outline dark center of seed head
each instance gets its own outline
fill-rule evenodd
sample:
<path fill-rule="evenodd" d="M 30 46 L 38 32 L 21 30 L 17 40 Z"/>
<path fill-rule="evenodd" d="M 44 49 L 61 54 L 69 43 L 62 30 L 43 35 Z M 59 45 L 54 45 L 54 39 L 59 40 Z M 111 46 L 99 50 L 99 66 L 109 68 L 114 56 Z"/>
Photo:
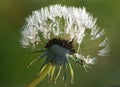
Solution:
<path fill-rule="evenodd" d="M 68 50 L 69 52 L 67 53 L 71 54 L 75 53 L 75 51 L 73 45 L 73 40 L 71 41 L 66 40 L 58 38 L 54 38 L 50 40 L 49 40 L 47 44 L 46 42 L 45 48 L 46 48 L 52 51 L 52 52 L 55 51 L 57 51 L 53 53 L 55 53 L 59 55 L 59 54 L 64 55 L 65 52 L 65 55 Z M 62 53 L 62 51 L 63 51 L 63 52 Z"/>
<path fill-rule="evenodd" d="M 68 49 L 67 51 L 67 49 L 62 47 L 58 45 L 53 45 L 52 47 L 51 45 L 50 52 L 56 55 L 57 56 L 65 56 L 65 55 L 70 53 Z"/>

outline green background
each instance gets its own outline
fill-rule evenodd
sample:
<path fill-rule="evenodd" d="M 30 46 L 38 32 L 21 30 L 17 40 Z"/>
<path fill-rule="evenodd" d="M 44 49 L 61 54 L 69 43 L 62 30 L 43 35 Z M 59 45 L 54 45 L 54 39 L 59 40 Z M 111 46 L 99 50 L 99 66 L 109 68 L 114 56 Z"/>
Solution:
<path fill-rule="evenodd" d="M 120 28 L 120 0 L 0 0 L 0 87 L 24 87 L 34 79 L 42 61 L 38 62 L 28 69 L 26 69 L 27 64 L 33 59 L 39 55 L 40 54 L 33 54 L 29 56 L 25 56 L 29 51 L 25 49 L 22 48 L 19 41 L 21 37 L 20 33 L 20 29 L 21 29 L 25 22 L 25 17 L 26 17 L 31 14 L 32 11 L 51 4 L 55 4 L 57 3 L 65 5 L 72 6 L 80 7 L 85 6 L 90 13 L 92 13 L 93 16 L 98 18 L 97 24 L 103 28 L 105 28 L 110 39 L 111 43 L 111 48 L 110 55 L 109 57 L 99 58 L 96 64 L 90 69 L 89 68 L 89 72 L 85 72 L 79 65 L 75 64 L 73 65 L 75 73 L 75 84 L 71 85 L 72 84 L 68 83 L 68 87 L 120 87 Z M 53 83 L 48 83 L 48 79 L 46 78 L 37 86 L 40 87 L 63 87 L 64 85 L 61 79 L 60 77 L 55 86 Z"/>

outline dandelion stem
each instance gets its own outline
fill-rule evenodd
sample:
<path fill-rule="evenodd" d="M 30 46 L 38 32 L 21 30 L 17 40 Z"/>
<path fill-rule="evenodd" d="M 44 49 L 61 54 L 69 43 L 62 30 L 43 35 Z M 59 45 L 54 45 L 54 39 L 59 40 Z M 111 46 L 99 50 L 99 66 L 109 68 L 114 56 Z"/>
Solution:
<path fill-rule="evenodd" d="M 48 64 L 44 67 L 43 68 L 40 72 L 40 76 L 37 78 L 26 87 L 34 87 L 40 83 L 46 76 L 48 74 L 48 70 L 49 72 L 52 68 L 52 66 L 50 62 L 49 64 Z"/>

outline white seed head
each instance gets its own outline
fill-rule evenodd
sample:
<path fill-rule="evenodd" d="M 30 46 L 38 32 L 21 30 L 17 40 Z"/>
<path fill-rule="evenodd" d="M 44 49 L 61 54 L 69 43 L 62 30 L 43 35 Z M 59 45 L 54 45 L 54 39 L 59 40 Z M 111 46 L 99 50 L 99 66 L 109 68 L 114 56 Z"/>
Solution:
<path fill-rule="evenodd" d="M 87 44 L 93 44 L 91 45 L 88 45 L 92 48 L 92 45 L 96 45 L 97 45 L 97 48 L 94 50 L 89 49 L 90 52 L 95 51 L 100 52 L 96 55 L 103 56 L 109 51 L 105 51 L 109 48 L 107 44 L 108 41 L 109 40 L 103 37 L 105 34 L 105 30 L 97 27 L 96 22 L 97 19 L 95 18 L 87 12 L 85 7 L 81 8 L 63 6 L 58 4 L 56 5 L 52 5 L 48 7 L 40 8 L 42 9 L 38 10 L 32 12 L 32 15 L 27 18 L 26 19 L 26 24 L 23 28 L 22 32 L 21 33 L 22 36 L 21 43 L 23 46 L 24 47 L 38 47 L 36 46 L 42 43 L 42 44 L 46 44 L 44 42 L 55 37 L 64 39 L 70 41 L 74 40 L 73 41 L 75 48 L 76 52 L 75 56 L 79 59 L 80 59 L 84 60 L 86 64 L 93 64 L 94 59 L 95 61 L 95 56 L 86 57 L 88 56 L 86 55 L 90 55 L 92 54 L 87 54 L 83 52 L 82 48 L 82 44 L 86 43 L 87 41 Z M 99 47 L 104 47 L 103 49 L 99 51 L 98 48 Z M 97 40 L 100 42 L 96 44 L 95 40 Z M 104 39 L 100 41 L 98 40 L 101 38 L 103 38 Z M 88 41 L 84 40 L 87 39 L 88 39 Z M 36 42 L 39 42 L 37 45 Z"/>
<path fill-rule="evenodd" d="M 42 79 L 48 75 L 51 81 L 52 81 L 53 78 L 55 83 L 60 74 L 62 66 L 64 69 L 64 81 L 65 85 L 67 81 L 66 75 L 68 74 L 66 72 L 67 68 L 66 63 L 69 67 L 71 76 L 71 83 L 73 83 L 74 77 L 74 71 L 72 68 L 70 59 L 83 66 L 87 72 L 87 69 L 88 65 L 96 63 L 95 62 L 96 57 L 101 56 L 105 56 L 109 54 L 109 41 L 107 37 L 105 35 L 105 29 L 101 29 L 97 27 L 96 22 L 97 19 L 95 18 L 87 12 L 85 7 L 81 8 L 63 6 L 58 4 L 56 5 L 52 5 L 48 7 L 41 8 L 40 10 L 33 11 L 31 15 L 27 18 L 26 19 L 26 24 L 21 32 L 22 37 L 20 41 L 23 47 L 27 48 L 38 49 L 32 52 L 41 52 L 41 55 L 30 63 L 27 67 L 28 67 L 38 60 L 42 58 L 46 58 L 45 61 L 42 66 L 37 78 L 28 86 L 31 87 L 35 87 Z"/>
<path fill-rule="evenodd" d="M 80 44 L 85 35 L 85 32 L 86 28 L 92 29 L 93 28 L 94 28 L 96 21 L 96 19 L 93 19 L 93 17 L 89 15 L 90 14 L 86 11 L 85 7 L 81 8 L 69 7 L 58 5 L 53 5 L 51 6 L 39 9 L 41 10 L 37 10 L 39 11 L 33 11 L 31 16 L 30 16 L 27 18 L 26 19 L 27 24 L 23 27 L 22 36 L 23 37 L 21 43 L 25 46 L 32 44 L 33 46 L 36 41 L 41 41 L 41 38 L 49 39 L 53 37 L 51 36 L 62 36 L 64 39 L 64 35 L 68 35 L 67 36 L 71 41 L 74 38 L 78 44 Z"/>

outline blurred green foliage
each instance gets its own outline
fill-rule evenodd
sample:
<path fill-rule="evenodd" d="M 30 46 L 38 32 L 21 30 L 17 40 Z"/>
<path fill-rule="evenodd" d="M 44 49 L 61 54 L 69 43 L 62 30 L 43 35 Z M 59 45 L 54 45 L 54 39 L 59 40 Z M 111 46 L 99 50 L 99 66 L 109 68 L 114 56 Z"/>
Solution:
<path fill-rule="evenodd" d="M 27 64 L 33 59 L 39 55 L 40 54 L 33 54 L 29 56 L 25 56 L 28 52 L 28 50 L 21 48 L 20 43 L 19 41 L 21 36 L 20 33 L 21 29 L 25 22 L 25 17 L 26 17 L 31 14 L 33 10 L 36 10 L 41 8 L 42 7 L 47 6 L 53 4 L 60 4 L 64 5 L 80 7 L 85 6 L 90 13 L 94 16 L 98 18 L 97 24 L 102 28 L 105 28 L 110 39 L 111 43 L 111 46 L 110 57 L 98 58 L 97 62 L 90 70 L 89 68 L 89 72 L 85 72 L 79 65 L 75 65 L 74 67 L 75 75 L 75 84 L 71 85 L 72 84 L 68 84 L 68 87 L 111 87 L 118 86 L 120 87 L 120 58 L 120 29 L 120 0 L 0 0 L 0 70 L 0 87 L 24 87 L 35 78 L 36 74 L 40 67 L 42 61 L 38 62 L 28 69 L 26 69 Z M 52 83 L 48 83 L 48 82 L 47 78 L 40 83 L 38 87 L 64 87 L 63 83 L 61 79 L 58 80 L 56 86 Z"/>

